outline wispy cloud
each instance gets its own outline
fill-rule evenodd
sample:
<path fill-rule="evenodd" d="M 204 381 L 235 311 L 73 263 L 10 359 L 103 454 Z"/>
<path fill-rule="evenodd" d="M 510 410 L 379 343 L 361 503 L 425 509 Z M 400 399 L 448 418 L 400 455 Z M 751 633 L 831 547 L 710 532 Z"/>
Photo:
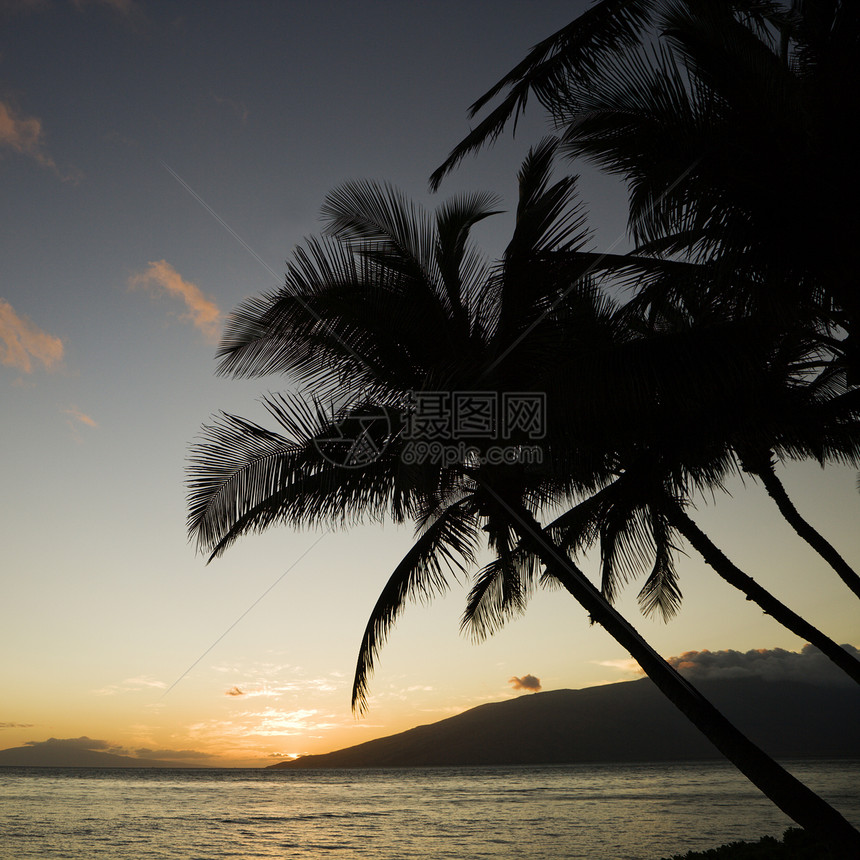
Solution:
<path fill-rule="evenodd" d="M 22 115 L 14 105 L 6 101 L 0 101 L 0 155 L 9 151 L 32 159 L 42 167 L 53 172 L 63 181 L 78 182 L 82 177 L 80 170 L 73 170 L 68 173 L 61 172 L 47 148 L 42 122 L 38 117 Z"/>
<path fill-rule="evenodd" d="M 629 674 L 630 673 L 640 676 L 645 675 L 637 661 L 631 658 L 597 661 L 590 661 L 594 664 L 615 669 Z"/>
<path fill-rule="evenodd" d="M 69 415 L 74 420 L 92 428 L 97 428 L 98 426 L 97 422 L 74 406 L 68 408 L 63 410 L 65 414 Z"/>
<path fill-rule="evenodd" d="M 0 101 L 0 146 L 30 157 L 46 168 L 56 170 L 56 164 L 46 150 L 41 120 L 35 117 L 28 117 L 20 115 L 14 107 L 6 102 Z"/>
<path fill-rule="evenodd" d="M 229 697 L 264 698 L 276 699 L 289 694 L 299 694 L 303 695 L 332 693 L 344 689 L 345 683 L 340 673 L 330 673 L 325 677 L 305 678 L 305 670 L 298 666 L 267 662 L 254 662 L 250 664 L 212 665 L 210 669 L 219 673 L 233 675 L 226 684 L 231 685 L 223 693 Z"/>
<path fill-rule="evenodd" d="M 233 715 L 232 719 L 202 721 L 188 727 L 188 735 L 194 739 L 220 739 L 232 737 L 246 739 L 251 736 L 264 737 L 325 732 L 352 725 L 354 720 L 339 719 L 331 714 L 323 714 L 317 709 L 298 709 L 290 710 L 274 708 L 265 708 L 259 711 L 246 711 Z"/>
<path fill-rule="evenodd" d="M 98 426 L 97 422 L 92 418 L 84 413 L 75 406 L 71 406 L 62 410 L 67 417 L 67 423 L 76 441 L 83 441 L 78 431 L 80 424 L 95 430 Z"/>
<path fill-rule="evenodd" d="M 142 287 L 157 292 L 162 291 L 169 296 L 180 299 L 186 306 L 188 312 L 178 316 L 180 320 L 189 322 L 202 333 L 208 341 L 217 342 L 219 335 L 222 316 L 217 304 L 211 299 L 206 297 L 199 287 L 181 276 L 169 262 L 162 260 L 148 263 L 148 268 L 143 272 L 131 276 L 128 283 L 131 289 Z"/>
<path fill-rule="evenodd" d="M 40 364 L 47 370 L 54 370 L 61 366 L 65 348 L 61 339 L 42 330 L 26 317 L 18 314 L 6 300 L 0 298 L 0 363 L 13 367 L 26 373 L 31 373 L 35 365 Z"/>
<path fill-rule="evenodd" d="M 92 691 L 97 695 L 110 696 L 121 693 L 134 692 L 150 689 L 165 689 L 167 685 L 165 682 L 146 676 L 137 677 L 127 679 L 117 684 L 112 684 L 100 689 Z"/>
<path fill-rule="evenodd" d="M 0 722 L 0 730 L 4 729 L 15 728 L 32 728 L 34 724 L 27 724 L 12 722 Z"/>

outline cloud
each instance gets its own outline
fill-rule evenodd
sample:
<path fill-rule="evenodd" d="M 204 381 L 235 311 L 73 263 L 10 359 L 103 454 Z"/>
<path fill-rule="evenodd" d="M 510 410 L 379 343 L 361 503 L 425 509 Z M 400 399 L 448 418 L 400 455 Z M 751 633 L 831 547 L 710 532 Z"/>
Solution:
<path fill-rule="evenodd" d="M 621 659 L 597 661 L 590 661 L 594 664 L 615 669 L 627 673 L 633 673 L 640 676 L 644 674 L 637 661 L 632 658 Z"/>
<path fill-rule="evenodd" d="M 75 168 L 67 174 L 62 173 L 47 149 L 42 123 L 38 118 L 21 114 L 15 106 L 5 101 L 0 101 L 0 156 L 5 150 L 30 158 L 42 167 L 55 173 L 61 180 L 76 183 L 82 179 L 82 173 Z"/>
<path fill-rule="evenodd" d="M 236 686 L 234 686 L 225 692 L 225 695 L 233 697 L 242 696 L 246 694 Z"/>
<path fill-rule="evenodd" d="M 144 758 L 162 760 L 197 760 L 219 758 L 215 754 L 189 749 L 182 750 L 139 748 L 134 751 L 135 755 L 140 758 Z"/>
<path fill-rule="evenodd" d="M 37 118 L 20 115 L 14 106 L 4 101 L 0 101 L 0 147 L 31 158 L 45 168 L 58 172 L 56 164 L 46 150 L 42 122 Z"/>
<path fill-rule="evenodd" d="M 747 677 L 754 676 L 769 680 L 791 680 L 824 685 L 851 683 L 850 679 L 819 650 L 808 644 L 799 653 L 779 648 L 751 650 L 746 652 L 732 650 L 710 651 L 689 651 L 677 656 L 668 658 L 668 662 L 686 676 L 694 679 Z M 860 657 L 860 651 L 847 643 L 843 648 L 856 657 Z"/>
<path fill-rule="evenodd" d="M 214 342 L 218 340 L 222 315 L 216 303 L 205 296 L 198 286 L 184 279 L 167 261 L 163 259 L 155 262 L 149 262 L 147 271 L 129 277 L 129 287 L 133 289 L 139 287 L 156 291 L 160 288 L 169 295 L 181 299 L 187 308 L 187 313 L 180 315 L 179 320 L 191 322 L 204 336 L 208 340 Z"/>
<path fill-rule="evenodd" d="M 75 738 L 69 738 L 61 739 L 52 737 L 44 741 L 25 741 L 26 746 L 43 749 L 69 749 L 95 751 L 105 751 L 113 753 L 122 754 L 126 752 L 123 748 L 100 739 L 93 739 L 86 736 Z"/>
<path fill-rule="evenodd" d="M 64 414 L 68 415 L 74 420 L 92 428 L 97 428 L 98 426 L 97 422 L 74 406 L 70 406 L 69 408 L 63 410 Z"/>
<path fill-rule="evenodd" d="M 74 406 L 61 410 L 68 416 L 67 423 L 72 432 L 74 439 L 78 442 L 82 441 L 81 435 L 77 432 L 81 424 L 94 429 L 98 427 L 97 422 Z"/>
<path fill-rule="evenodd" d="M 149 676 L 140 676 L 133 678 L 129 678 L 118 684 L 112 684 L 98 690 L 92 691 L 97 695 L 107 696 L 119 693 L 132 692 L 137 692 L 148 689 L 164 689 L 168 686 L 165 682 L 154 679 Z"/>
<path fill-rule="evenodd" d="M 195 723 L 188 727 L 189 736 L 196 739 L 235 737 L 246 739 L 253 736 L 274 737 L 291 734 L 319 733 L 354 724 L 354 720 L 339 720 L 333 715 L 323 715 L 316 709 L 283 710 L 274 708 L 266 708 L 261 711 L 247 711 L 236 714 L 230 720 L 212 720 Z"/>
<path fill-rule="evenodd" d="M 17 728 L 31 728 L 35 724 L 26 724 L 11 722 L 0 722 L 0 729 Z"/>
<path fill-rule="evenodd" d="M 521 677 L 513 677 L 509 679 L 508 683 L 512 685 L 514 690 L 526 690 L 536 692 L 541 690 L 541 684 L 539 678 L 531 674 L 527 674 Z"/>
<path fill-rule="evenodd" d="M 35 363 L 41 363 L 46 370 L 54 370 L 61 366 L 64 353 L 64 348 L 62 340 L 42 330 L 24 316 L 19 316 L 5 299 L 0 299 L 0 363 L 17 369 L 26 373 L 32 373 Z"/>

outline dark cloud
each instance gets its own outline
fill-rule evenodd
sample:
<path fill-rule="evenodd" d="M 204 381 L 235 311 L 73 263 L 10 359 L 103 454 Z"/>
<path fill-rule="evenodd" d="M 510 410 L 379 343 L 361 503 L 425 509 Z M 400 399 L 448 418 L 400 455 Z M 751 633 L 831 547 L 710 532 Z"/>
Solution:
<path fill-rule="evenodd" d="M 536 692 L 541 690 L 541 683 L 539 678 L 531 674 L 527 674 L 521 677 L 513 677 L 509 679 L 509 683 L 513 686 L 514 690 L 524 690 Z"/>
<path fill-rule="evenodd" d="M 245 695 L 244 691 L 237 687 L 238 686 L 234 686 L 226 691 L 224 695 L 231 696 L 240 696 Z"/>
<path fill-rule="evenodd" d="M 29 728 L 33 727 L 33 724 L 26 724 L 11 722 L 0 722 L 0 729 L 15 728 Z"/>
<path fill-rule="evenodd" d="M 126 750 L 104 740 L 90 738 L 86 736 L 62 739 L 52 737 L 44 741 L 27 741 L 24 745 L 42 749 L 72 749 L 108 752 L 118 754 L 126 754 Z"/>
<path fill-rule="evenodd" d="M 725 678 L 755 676 L 770 680 L 792 680 L 829 685 L 836 683 L 851 683 L 850 679 L 819 650 L 808 644 L 798 653 L 779 648 L 751 650 L 743 653 L 735 650 L 708 651 L 690 651 L 678 656 L 668 658 L 669 663 L 690 678 Z M 856 657 L 860 657 L 860 651 L 847 643 L 843 648 Z"/>
<path fill-rule="evenodd" d="M 195 760 L 217 758 L 214 754 L 190 749 L 182 750 L 141 748 L 134 751 L 138 758 L 144 758 L 162 760 Z"/>

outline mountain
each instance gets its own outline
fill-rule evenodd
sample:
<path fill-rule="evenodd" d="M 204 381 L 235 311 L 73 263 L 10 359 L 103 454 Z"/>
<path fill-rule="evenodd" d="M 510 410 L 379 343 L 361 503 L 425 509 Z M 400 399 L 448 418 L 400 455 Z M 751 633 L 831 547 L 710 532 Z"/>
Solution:
<path fill-rule="evenodd" d="M 310 755 L 270 766 L 276 768 L 340 768 L 539 764 L 548 763 L 662 761 L 717 758 L 721 756 L 646 678 L 584 689 L 537 693 L 502 702 L 486 704 L 441 721 L 323 755 Z M 696 686 L 737 726 L 774 757 L 860 757 L 860 689 L 855 685 L 821 685 L 794 680 L 769 680 L 750 676 L 696 681 Z"/>
<path fill-rule="evenodd" d="M 0 750 L 0 766 L 37 767 L 76 767 L 99 768 L 169 768 L 188 767 L 182 763 L 140 758 L 86 749 L 39 744 L 40 745 L 17 747 Z"/>

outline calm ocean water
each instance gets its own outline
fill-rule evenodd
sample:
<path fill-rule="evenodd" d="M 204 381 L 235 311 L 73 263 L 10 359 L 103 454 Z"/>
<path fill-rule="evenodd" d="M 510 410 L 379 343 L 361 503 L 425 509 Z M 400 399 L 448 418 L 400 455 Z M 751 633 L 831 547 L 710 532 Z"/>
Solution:
<path fill-rule="evenodd" d="M 355 771 L 181 770 L 0 768 L 0 856 L 5 860 L 57 858 L 101 858 L 195 860 L 214 858 L 275 858 L 363 857 L 385 860 L 400 858 L 581 858 L 589 860 L 657 860 L 685 850 L 709 848 L 728 841 L 780 834 L 791 823 L 729 765 L 708 763 L 421 769 Z M 860 826 L 860 761 L 794 761 L 788 768 Z"/>

